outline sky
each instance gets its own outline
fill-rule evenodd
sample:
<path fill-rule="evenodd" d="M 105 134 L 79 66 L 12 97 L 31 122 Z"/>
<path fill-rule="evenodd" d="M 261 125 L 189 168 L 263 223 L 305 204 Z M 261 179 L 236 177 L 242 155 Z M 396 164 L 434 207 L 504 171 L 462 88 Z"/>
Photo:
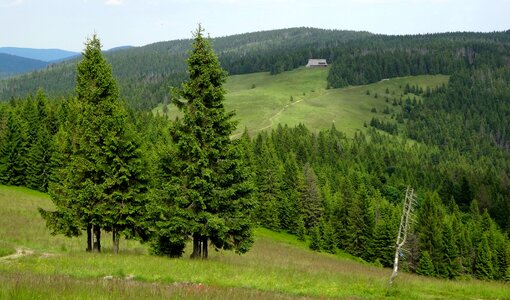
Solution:
<path fill-rule="evenodd" d="M 140 46 L 156 42 L 187 38 L 191 38 L 191 33 L 200 22 L 212 38 L 216 37 L 248 32 L 295 27 L 314 27 L 318 28 L 365 31 L 384 34 L 410 34 L 461 31 L 473 31 L 482 32 L 510 30 L 510 0 L 0 0 L 0 47 L 56 48 L 73 51 L 81 51 L 87 38 L 96 32 L 101 40 L 104 49 L 127 45 Z"/>

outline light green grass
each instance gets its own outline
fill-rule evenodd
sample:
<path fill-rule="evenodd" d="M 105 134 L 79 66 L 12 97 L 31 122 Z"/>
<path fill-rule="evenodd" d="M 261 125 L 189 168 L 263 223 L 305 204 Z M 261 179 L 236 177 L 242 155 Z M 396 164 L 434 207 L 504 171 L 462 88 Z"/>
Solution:
<path fill-rule="evenodd" d="M 283 299 L 297 297 L 318 298 L 379 299 L 383 298 L 406 299 L 508 299 L 509 286 L 502 283 L 475 281 L 448 281 L 400 273 L 392 290 L 386 289 L 391 270 L 376 267 L 355 261 L 347 254 L 335 255 L 311 252 L 305 244 L 292 235 L 261 229 L 254 230 L 256 239 L 253 250 L 242 256 L 229 252 L 211 252 L 209 261 L 190 260 L 187 253 L 182 259 L 172 259 L 147 255 L 145 246 L 132 242 L 122 242 L 120 255 L 112 255 L 110 242 L 105 240 L 105 254 L 85 253 L 85 241 L 84 237 L 69 239 L 49 234 L 37 212 L 36 207 L 52 207 L 47 195 L 20 188 L 0 186 L 0 238 L 13 248 L 24 247 L 34 249 L 34 254 L 12 260 L 0 260 L 0 299 L 64 298 L 75 299 L 173 298 L 220 299 Z M 104 280 L 104 276 L 112 276 L 113 280 Z M 131 275 L 133 280 L 124 280 Z"/>
<path fill-rule="evenodd" d="M 387 106 L 396 114 L 402 109 L 398 106 L 392 106 L 391 100 L 395 98 L 399 99 L 406 84 L 421 86 L 425 90 L 427 86 L 433 88 L 447 82 L 449 76 L 439 75 L 428 75 L 388 79 L 374 84 L 336 89 L 326 89 L 328 68 L 301 68 L 275 75 L 270 75 L 266 73 L 259 73 L 230 76 L 225 86 L 227 93 L 225 103 L 227 110 L 235 110 L 239 124 L 234 136 L 238 136 L 246 127 L 252 135 L 258 131 L 274 128 L 279 124 L 285 124 L 292 126 L 302 123 L 312 130 L 329 129 L 333 123 L 340 130 L 351 136 L 358 130 L 362 130 L 365 123 L 369 123 L 372 117 L 376 116 L 382 119 L 390 119 L 391 115 L 382 114 L 383 109 Z M 169 105 L 169 116 L 172 120 L 179 114 L 176 108 Z M 162 113 L 162 105 L 153 110 L 157 113 Z M 391 98 L 390 103 L 386 103 L 384 96 Z M 378 114 L 371 113 L 372 108 L 376 108 Z M 390 92 L 387 96 L 385 93 L 387 87 Z M 366 95 L 366 90 L 370 90 L 370 95 Z M 377 92 L 378 98 L 374 97 Z"/>

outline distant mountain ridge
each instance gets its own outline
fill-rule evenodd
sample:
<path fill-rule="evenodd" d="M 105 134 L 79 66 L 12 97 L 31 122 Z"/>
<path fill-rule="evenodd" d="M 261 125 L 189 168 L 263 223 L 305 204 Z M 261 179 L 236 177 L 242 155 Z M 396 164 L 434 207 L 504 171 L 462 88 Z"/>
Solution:
<path fill-rule="evenodd" d="M 0 53 L 0 79 L 14 75 L 28 72 L 44 68 L 48 65 L 48 62 L 27 58 L 17 56 L 3 53 Z"/>
<path fill-rule="evenodd" d="M 266 71 L 276 73 L 292 69 L 305 64 L 309 56 L 325 58 L 329 58 L 334 48 L 349 41 L 364 39 L 373 36 L 373 33 L 342 30 L 328 30 L 304 27 L 255 32 L 212 38 L 212 45 L 219 57 L 223 67 L 231 74 L 242 74 Z M 168 97 L 170 87 L 179 86 L 186 77 L 186 56 L 191 47 L 191 39 L 164 41 L 143 46 L 113 51 L 105 51 L 105 56 L 113 68 L 114 75 L 119 83 L 122 96 L 131 107 L 138 109 L 149 109 L 164 101 Z M 68 96 L 73 94 L 76 68 L 76 58 L 57 64 L 53 64 L 44 70 L 22 75 L 16 78 L 0 81 L 0 101 L 8 99 L 12 96 L 24 96 L 30 93 L 35 93 L 41 86 L 50 97 Z"/>
<path fill-rule="evenodd" d="M 0 47 L 0 53 L 3 53 L 17 56 L 47 62 L 55 62 L 64 60 L 78 55 L 81 53 L 76 52 L 58 49 L 39 49 L 31 48 L 9 47 Z"/>
<path fill-rule="evenodd" d="M 394 36 L 343 30 L 329 30 L 305 27 L 300 27 L 239 34 L 211 39 L 211 43 L 224 69 L 231 75 L 261 72 L 268 72 L 273 75 L 305 65 L 309 58 L 326 59 L 331 66 L 327 84 L 332 88 L 371 83 L 385 78 L 415 75 L 438 74 L 448 75 L 463 68 L 477 68 L 483 66 L 499 67 L 510 63 L 510 35 L 506 32 L 479 33 L 469 32 L 444 33 L 420 35 Z M 186 60 L 191 44 L 190 38 L 181 40 L 163 41 L 144 46 L 112 51 L 105 51 L 105 57 L 112 66 L 114 75 L 119 84 L 121 95 L 129 106 L 135 109 L 152 109 L 160 103 L 171 102 L 170 88 L 179 86 L 188 76 L 186 70 Z M 41 87 L 49 97 L 65 97 L 74 95 L 77 57 L 56 64 L 52 64 L 42 70 L 0 81 L 0 102 L 15 97 L 24 97 L 28 94 L 33 94 Z"/>

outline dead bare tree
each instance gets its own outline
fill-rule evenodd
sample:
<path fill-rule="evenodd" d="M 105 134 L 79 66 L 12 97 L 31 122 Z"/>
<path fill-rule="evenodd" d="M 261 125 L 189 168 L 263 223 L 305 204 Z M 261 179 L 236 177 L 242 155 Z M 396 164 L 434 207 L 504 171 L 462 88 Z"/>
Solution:
<path fill-rule="evenodd" d="M 407 187 L 406 193 L 404 201 L 403 210 L 396 243 L 396 249 L 395 254 L 393 271 L 390 280 L 389 285 L 391 286 L 393 282 L 397 275 L 398 269 L 399 258 L 402 248 L 406 241 L 407 235 L 408 230 L 414 204 L 416 200 L 416 196 L 413 189 L 409 187 Z"/>

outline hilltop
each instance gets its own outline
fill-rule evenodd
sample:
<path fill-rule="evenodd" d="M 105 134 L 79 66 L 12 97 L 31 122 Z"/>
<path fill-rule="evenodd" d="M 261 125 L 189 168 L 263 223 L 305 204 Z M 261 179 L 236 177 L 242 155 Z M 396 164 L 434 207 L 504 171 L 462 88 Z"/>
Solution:
<path fill-rule="evenodd" d="M 3 53 L 0 53 L 0 79 L 6 77 L 21 73 L 23 73 L 39 69 L 46 67 L 49 63 L 39 60 L 32 59 Z"/>
<path fill-rule="evenodd" d="M 224 68 L 231 74 L 239 74 L 268 71 L 276 67 L 287 70 L 306 64 L 308 56 L 324 56 L 331 52 L 330 50 L 340 44 L 372 36 L 370 33 L 338 30 L 327 30 L 311 28 L 292 28 L 286 29 L 257 32 L 214 38 L 212 44 L 221 61 Z M 168 96 L 170 86 L 178 86 L 186 77 L 185 60 L 191 44 L 190 39 L 154 43 L 141 47 L 134 47 L 105 53 L 106 59 L 112 64 L 114 75 L 119 82 L 123 96 L 133 108 L 152 108 Z M 77 59 L 53 65 L 47 69 L 4 81 L 0 81 L 0 100 L 6 100 L 13 96 L 24 96 L 30 93 L 34 94 L 40 86 L 51 96 L 67 96 L 74 92 L 75 71 Z"/>
<path fill-rule="evenodd" d="M 64 60 L 79 55 L 79 53 L 60 49 L 38 49 L 32 48 L 10 47 L 0 47 L 0 53 L 4 53 L 26 58 L 38 60 L 50 63 L 51 62 L 56 62 Z"/>
<path fill-rule="evenodd" d="M 357 131 L 361 130 L 374 116 L 394 123 L 395 115 L 401 112 L 401 107 L 393 105 L 393 99 L 399 99 L 404 93 L 405 85 L 422 87 L 422 89 L 438 87 L 448 82 L 448 76 L 442 75 L 426 75 L 395 78 L 384 80 L 377 83 L 337 89 L 327 89 L 328 68 L 300 68 L 275 75 L 267 73 L 258 73 L 230 76 L 225 86 L 227 92 L 225 104 L 228 110 L 234 110 L 239 123 L 235 136 L 241 134 L 246 127 L 252 136 L 260 131 L 274 129 L 280 124 L 292 127 L 302 124 L 314 131 L 330 128 L 333 124 L 351 137 Z M 168 108 L 168 118 L 173 119 L 179 115 L 177 108 L 170 104 Z M 160 104 L 153 111 L 157 114 L 163 114 L 164 105 Z M 392 113 L 384 113 L 386 108 Z"/>

